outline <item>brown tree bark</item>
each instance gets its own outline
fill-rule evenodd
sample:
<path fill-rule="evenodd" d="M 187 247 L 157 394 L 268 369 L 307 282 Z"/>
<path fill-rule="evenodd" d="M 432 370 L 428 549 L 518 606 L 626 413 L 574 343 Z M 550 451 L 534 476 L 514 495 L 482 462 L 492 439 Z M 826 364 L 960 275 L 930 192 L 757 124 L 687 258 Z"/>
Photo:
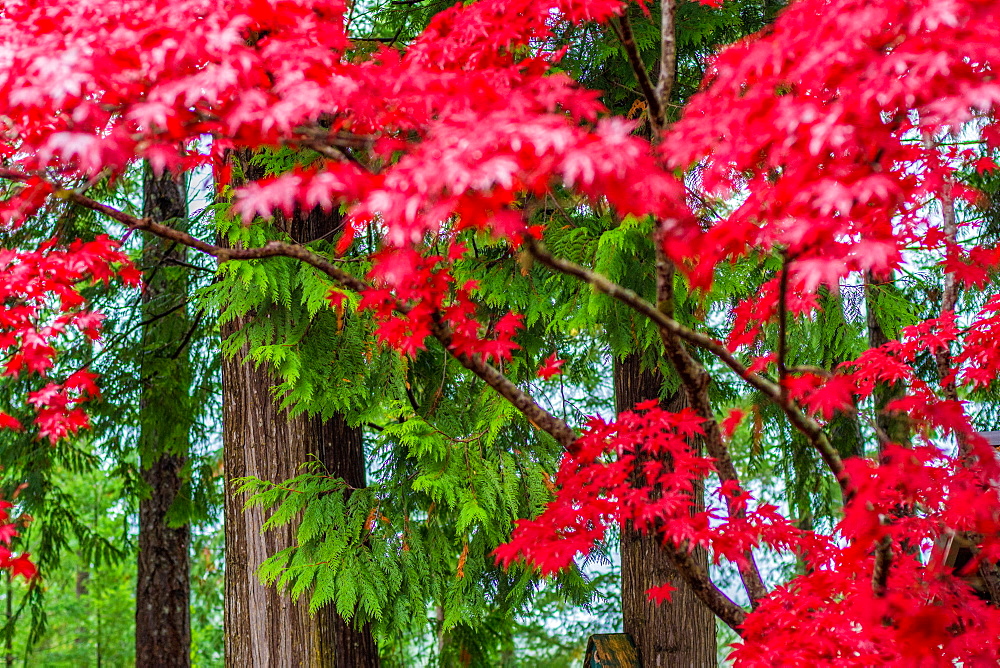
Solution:
<path fill-rule="evenodd" d="M 186 248 L 158 238 L 147 238 L 143 248 L 144 287 L 143 292 L 143 354 L 140 364 L 141 391 L 139 448 L 142 474 L 148 493 L 139 502 L 139 522 L 135 632 L 136 665 L 169 668 L 190 667 L 189 525 L 171 526 L 168 515 L 184 483 L 184 468 L 190 444 L 190 363 L 186 346 L 191 325 L 186 306 L 188 283 L 185 270 L 174 262 L 184 262 Z M 158 221 L 187 218 L 186 189 L 169 174 L 154 176 L 147 167 L 144 182 L 144 215 Z"/>
<path fill-rule="evenodd" d="M 261 535 L 260 528 L 267 517 L 261 508 L 243 509 L 245 497 L 233 493 L 234 480 L 248 475 L 277 482 L 299 474 L 298 467 L 314 453 L 334 475 L 342 476 L 351 487 L 365 485 L 364 456 L 360 432 L 337 415 L 325 423 L 320 418 L 300 416 L 292 419 L 278 408 L 269 391 L 276 381 L 267 370 L 236 358 L 223 363 L 223 416 L 226 493 L 226 565 L 225 584 L 226 666 L 243 668 L 251 666 L 300 666 L 304 668 L 340 668 L 378 666 L 378 653 L 369 628 L 354 629 L 329 606 L 310 617 L 307 597 L 296 602 L 273 587 L 263 585 L 255 573 L 265 559 L 295 543 L 295 525 L 280 526 Z M 226 330 L 241 326 L 241 322 L 231 322 Z"/>
<path fill-rule="evenodd" d="M 643 534 L 627 525 L 622 531 L 620 546 L 621 568 L 621 594 L 624 631 L 633 637 L 642 664 L 646 668 L 711 668 L 717 665 L 716 652 L 715 617 L 699 599 L 674 568 L 656 536 Z M 616 413 L 632 409 L 638 402 L 659 398 L 663 379 L 657 371 L 641 370 L 639 355 L 632 354 L 615 361 L 614 374 Z M 671 601 L 658 605 L 649 600 L 646 590 L 670 581 L 676 588 Z M 693 554 L 699 566 L 707 571 L 708 565 L 707 553 L 699 549 Z M 678 410 L 681 407 L 667 404 L 664 408 Z"/>
<path fill-rule="evenodd" d="M 260 529 L 266 517 L 262 508 L 242 509 L 246 497 L 234 493 L 236 479 L 249 476 L 277 482 L 299 474 L 299 466 L 315 456 L 333 476 L 342 477 L 349 486 L 359 488 L 366 485 L 365 462 L 361 429 L 350 427 L 340 413 L 325 422 L 318 416 L 290 416 L 275 403 L 271 389 L 277 382 L 269 370 L 246 359 L 247 349 L 223 363 L 223 423 L 226 496 L 226 560 L 225 589 L 226 665 L 231 667 L 372 668 L 379 666 L 378 650 L 369 627 L 355 628 L 338 615 L 332 604 L 320 609 L 314 617 L 309 614 L 307 596 L 296 602 L 273 587 L 264 587 L 255 573 L 263 561 L 279 551 L 295 544 L 295 523 L 261 533 Z M 316 210 L 306 215 L 295 215 L 284 229 L 295 241 L 306 242 L 331 235 L 341 224 L 339 217 Z M 251 317 L 228 321 L 222 332 L 224 338 L 250 323 Z M 265 312 L 253 317 L 268 317 Z"/>

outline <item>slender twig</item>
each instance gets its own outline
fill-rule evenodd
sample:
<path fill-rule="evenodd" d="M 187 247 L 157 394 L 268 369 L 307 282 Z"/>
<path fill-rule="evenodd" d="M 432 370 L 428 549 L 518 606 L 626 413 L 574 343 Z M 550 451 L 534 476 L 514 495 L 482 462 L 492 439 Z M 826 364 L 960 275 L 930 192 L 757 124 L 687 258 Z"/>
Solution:
<path fill-rule="evenodd" d="M 661 108 L 665 108 L 669 103 L 676 77 L 676 43 L 675 26 L 676 0 L 661 0 L 661 48 L 660 69 L 656 92 Z"/>
<path fill-rule="evenodd" d="M 788 307 L 787 303 L 790 260 L 785 252 L 783 259 L 779 280 L 778 315 L 778 338 L 776 356 L 776 363 L 779 380 L 779 387 L 782 400 L 787 402 L 787 389 L 786 385 L 787 373 L 786 363 L 787 351 L 787 335 Z"/>
<path fill-rule="evenodd" d="M 685 546 L 666 551 L 677 571 L 685 578 L 694 594 L 722 621 L 733 630 L 742 635 L 741 627 L 745 620 L 747 613 L 716 586 L 712 582 L 707 574 L 700 566 Z"/>
<path fill-rule="evenodd" d="M 164 257 L 162 263 L 186 268 L 203 272 L 215 273 L 213 269 L 192 264 L 170 257 Z"/>
<path fill-rule="evenodd" d="M 197 314 L 195 319 L 192 325 L 186 333 L 176 351 L 169 359 L 177 360 L 181 354 L 191 341 L 193 335 L 200 325 L 204 314 L 204 310 L 200 309 Z"/>
<path fill-rule="evenodd" d="M 534 426 L 548 433 L 564 447 L 568 449 L 576 439 L 576 433 L 566 423 L 543 408 L 529 395 L 519 388 L 501 372 L 487 362 L 479 355 L 471 355 L 455 351 L 452 346 L 452 333 L 444 324 L 437 322 L 432 329 L 432 335 L 439 340 L 457 361 L 485 382 L 518 409 Z"/>
<path fill-rule="evenodd" d="M 954 197 L 954 177 L 949 174 L 944 177 L 942 185 L 937 195 L 941 207 L 946 257 L 952 257 L 957 241 L 957 224 Z M 951 373 L 952 361 L 950 350 L 944 348 L 934 353 L 935 362 L 943 393 L 948 400 L 958 401 L 957 387 L 953 377 L 949 378 Z M 949 314 L 953 314 L 958 300 L 959 286 L 953 271 L 945 271 L 944 275 L 939 316 L 943 318 Z M 936 151 L 937 144 L 930 132 L 923 132 L 923 147 L 930 152 Z M 960 438 L 960 448 L 966 455 L 969 449 L 964 438 Z"/>

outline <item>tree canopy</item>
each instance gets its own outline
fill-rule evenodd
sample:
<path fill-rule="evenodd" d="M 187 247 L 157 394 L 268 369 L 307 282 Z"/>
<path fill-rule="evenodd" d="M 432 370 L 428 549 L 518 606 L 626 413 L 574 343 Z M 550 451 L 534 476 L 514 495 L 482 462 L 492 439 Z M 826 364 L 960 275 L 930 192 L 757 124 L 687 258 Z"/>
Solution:
<path fill-rule="evenodd" d="M 441 9 L 404 46 L 352 34 L 353 5 L 333 0 L 13 0 L 0 10 L 2 222 L 7 239 L 66 208 L 98 214 L 118 228 L 82 242 L 44 234 L 0 251 L 0 337 L 5 375 L 18 381 L 0 424 L 56 446 L 88 427 L 87 404 L 98 397 L 98 377 L 87 367 L 63 374 L 59 355 L 100 336 L 101 316 L 91 305 L 97 284 L 141 278 L 113 232 L 145 233 L 218 259 L 220 281 L 204 291 L 230 317 L 273 306 L 270 317 L 228 339 L 229 354 L 248 346 L 279 371 L 279 395 L 300 413 L 346 412 L 353 424 L 376 425 L 384 442 L 405 445 L 384 460 L 405 494 L 423 494 L 424 534 L 396 523 L 406 500 L 308 473 L 287 489 L 247 480 L 259 503 L 281 504 L 271 525 L 301 517 L 295 551 L 270 562 L 262 574 L 341 612 L 405 620 L 408 609 L 389 610 L 390 589 L 427 586 L 387 569 L 438 527 L 460 553 L 426 565 L 460 574 L 448 596 L 505 596 L 527 582 L 527 570 L 568 573 L 620 522 L 654 535 L 700 601 L 739 636 L 731 655 L 737 665 L 995 665 L 1000 657 L 1000 601 L 1000 464 L 987 437 L 998 370 L 996 268 L 1000 261 L 991 197 L 996 164 L 1000 8 L 987 0 L 798 0 L 761 31 L 712 55 L 699 90 L 676 110 L 672 94 L 693 68 L 678 59 L 677 2 L 660 1 L 658 60 L 650 70 L 635 39 L 628 4 L 615 0 L 485 0 Z M 599 339 L 640 352 L 684 398 L 685 408 L 670 411 L 652 399 L 612 419 L 558 414 L 547 397 L 555 377 L 575 369 L 585 390 L 598 382 L 582 362 Z M 105 193 L 143 161 L 158 175 L 214 174 L 218 237 L 130 210 Z M 570 26 L 605 26 L 618 36 L 639 96 L 632 119 L 610 112 L 597 93 L 571 77 Z M 777 467 L 807 461 L 817 492 L 801 503 L 771 504 L 752 485 L 757 449 Z M 327 568 L 350 544 L 357 554 L 384 552 L 361 591 Z M 748 605 L 736 603 L 695 559 L 696 548 L 736 567 Z M 282 222 L 315 210 L 339 219 L 329 239 L 297 239 Z M 796 562 L 781 583 L 757 563 L 768 552 Z M 458 466 L 486 473 L 463 488 L 438 484 Z M 31 578 L 35 570 L 27 556 L 0 552 L 0 565 Z M 815 496 L 834 506 L 826 523 L 807 518 Z M 948 545 L 969 544 L 970 560 L 956 571 Z M 885 306 L 907 289 L 918 295 L 908 312 Z M 432 504 L 449 507 L 440 527 L 431 526 Z M 668 601 L 674 584 L 664 583 L 649 595 Z M 321 401 L 328 383 L 340 385 L 334 401 Z M 553 481 L 542 470 L 556 457 L 561 463 Z M 522 518 L 506 544 L 506 521 Z M 466 565 L 482 577 L 462 582 Z"/>

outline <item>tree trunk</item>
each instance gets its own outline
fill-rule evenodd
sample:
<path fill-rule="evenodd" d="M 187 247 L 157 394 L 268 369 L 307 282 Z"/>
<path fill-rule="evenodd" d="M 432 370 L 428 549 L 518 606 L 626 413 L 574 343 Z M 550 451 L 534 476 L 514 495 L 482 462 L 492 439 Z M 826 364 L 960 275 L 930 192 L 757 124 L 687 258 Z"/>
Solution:
<path fill-rule="evenodd" d="M 627 525 L 622 531 L 620 546 L 621 568 L 621 593 L 624 631 L 631 635 L 639 653 L 641 665 L 647 668 L 713 668 L 717 665 L 714 615 L 701 602 L 683 579 L 673 568 L 657 537 L 640 533 Z M 637 402 L 659 398 L 663 379 L 658 372 L 641 370 L 639 356 L 632 354 L 615 361 L 614 373 L 616 412 L 632 409 Z M 670 581 L 676 588 L 671 601 L 658 605 L 650 601 L 646 593 L 647 589 Z M 702 568 L 708 569 L 707 553 L 701 549 L 694 554 Z M 666 409 L 680 409 L 669 404 Z"/>
<path fill-rule="evenodd" d="M 260 533 L 266 514 L 260 507 L 243 510 L 244 496 L 233 494 L 234 480 L 248 475 L 277 482 L 294 476 L 312 452 L 325 463 L 332 474 L 344 477 L 349 486 L 364 486 L 364 459 L 360 431 L 348 426 L 338 414 L 324 424 L 319 417 L 300 416 L 292 419 L 278 408 L 269 391 L 276 381 L 265 368 L 255 369 L 253 363 L 234 358 L 223 362 L 223 416 L 226 493 L 226 562 L 225 585 L 226 666 L 245 668 L 251 666 L 300 666 L 304 668 L 338 668 L 378 666 L 378 653 L 369 629 L 354 630 L 329 605 L 313 616 L 309 616 L 307 596 L 296 602 L 273 587 L 263 585 L 255 573 L 265 559 L 295 543 L 295 526 L 287 525 Z M 243 323 L 228 323 L 225 334 Z"/>
<path fill-rule="evenodd" d="M 184 262 L 185 248 L 158 238 L 146 238 L 143 249 L 144 288 L 143 293 L 143 350 L 140 365 L 141 392 L 139 453 L 147 494 L 140 500 L 135 629 L 136 666 L 190 667 L 189 525 L 170 526 L 169 513 L 184 483 L 184 468 L 190 444 L 190 398 L 191 371 L 186 345 L 191 325 L 185 304 L 188 288 L 186 270 L 172 261 Z M 144 215 L 159 221 L 187 218 L 185 187 L 167 174 L 155 177 L 147 167 L 144 182 Z"/>
<path fill-rule="evenodd" d="M 300 415 L 292 419 L 279 408 L 270 391 L 277 381 L 265 366 L 258 368 L 247 357 L 244 349 L 236 358 L 223 360 L 223 423 L 226 496 L 226 558 L 225 589 L 226 665 L 232 667 L 370 668 L 379 666 L 378 651 L 369 627 L 357 629 L 338 615 L 331 604 L 310 617 L 307 596 L 296 602 L 273 587 L 264 587 L 255 573 L 264 560 L 295 543 L 295 523 L 260 533 L 266 515 L 261 508 L 242 509 L 246 498 L 234 493 L 236 479 L 250 476 L 269 481 L 282 481 L 299 473 L 299 466 L 315 456 L 333 476 L 342 477 L 351 487 L 360 488 L 366 485 L 365 462 L 361 430 L 350 427 L 339 413 L 324 423 L 320 417 Z M 294 215 L 286 231 L 297 241 L 306 242 L 331 234 L 341 223 L 338 217 L 316 210 L 307 215 Z M 224 338 L 252 322 L 250 317 L 227 322 L 222 333 Z"/>

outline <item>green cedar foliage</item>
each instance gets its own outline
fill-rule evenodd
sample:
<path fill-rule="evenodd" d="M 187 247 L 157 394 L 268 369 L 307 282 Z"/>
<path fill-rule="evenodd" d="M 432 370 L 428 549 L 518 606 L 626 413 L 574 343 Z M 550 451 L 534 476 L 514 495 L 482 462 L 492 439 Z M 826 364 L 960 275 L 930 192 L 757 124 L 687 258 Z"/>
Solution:
<path fill-rule="evenodd" d="M 308 595 L 312 609 L 334 604 L 342 616 L 371 622 L 387 658 L 412 655 L 415 639 L 431 634 L 446 640 L 438 658 L 466 653 L 490 664 L 510 644 L 518 613 L 527 611 L 536 580 L 524 570 L 505 572 L 497 567 L 490 553 L 509 536 L 514 519 L 535 515 L 550 497 L 547 485 L 561 451 L 553 440 L 540 435 L 505 401 L 458 365 L 435 343 L 411 360 L 375 344 L 369 316 L 356 310 L 358 296 L 349 294 L 339 308 L 329 305 L 330 281 L 311 268 L 281 257 L 264 261 L 223 264 L 215 283 L 199 293 L 202 305 L 219 311 L 221 322 L 252 315 L 253 321 L 223 342 L 223 354 L 236 355 L 246 350 L 253 363 L 267 365 L 276 372 L 275 397 L 294 414 L 303 411 L 328 417 L 337 411 L 367 430 L 369 486 L 351 491 L 312 461 L 296 479 L 281 481 L 245 480 L 243 491 L 254 493 L 248 502 L 274 509 L 264 528 L 296 521 L 299 544 L 274 556 L 261 567 L 262 580 L 287 589 L 293 597 Z M 526 383 L 543 358 L 559 346 L 543 312 L 531 312 L 543 302 L 514 257 L 485 238 L 468 237 L 468 245 L 476 249 L 460 270 L 506 285 L 504 303 L 490 301 L 491 287 L 482 288 L 483 307 L 498 313 L 515 305 L 527 314 L 528 328 L 518 339 L 525 349 L 504 370 Z M 218 205 L 218 230 L 230 243 L 257 246 L 283 236 L 277 226 L 246 226 L 227 217 L 225 203 Z M 257 154 L 251 164 L 273 174 L 288 169 L 299 156 L 279 150 Z M 347 269 L 363 276 L 374 239 L 362 239 L 339 261 Z M 564 577 L 565 594 L 582 603 L 586 586 L 577 572 Z M 321 239 L 309 247 L 329 256 L 334 239 Z M 596 359 L 582 355 L 573 362 L 585 370 Z M 579 410 L 593 412 L 585 398 Z"/>
<path fill-rule="evenodd" d="M 498 614 L 512 630 L 516 613 L 526 611 L 535 580 L 525 571 L 504 572 L 493 563 L 492 550 L 508 537 L 515 518 L 535 515 L 550 497 L 546 484 L 560 451 L 553 441 L 541 437 L 503 400 L 449 359 L 436 345 L 410 360 L 375 345 L 368 317 L 355 311 L 356 297 L 350 294 L 341 309 L 331 308 L 325 297 L 331 286 L 324 277 L 293 262 L 274 261 L 226 265 L 205 298 L 223 306 L 222 319 L 254 313 L 257 319 L 224 342 L 226 353 L 235 354 L 246 346 L 255 363 L 271 365 L 280 381 L 274 392 L 291 410 L 322 414 L 345 413 L 351 423 L 366 426 L 369 457 L 369 486 L 348 491 L 341 480 L 329 478 L 316 462 L 304 467 L 302 475 L 287 481 L 245 480 L 244 491 L 255 493 L 248 502 L 275 509 L 264 528 L 297 521 L 298 545 L 273 556 L 259 571 L 263 581 L 288 589 L 292 596 L 308 595 L 313 610 L 330 603 L 342 616 L 371 621 L 385 653 L 409 656 L 412 639 L 431 633 L 450 638 L 444 649 L 484 658 L 496 655 L 498 641 L 475 631 L 496 626 Z M 583 583 L 577 574 L 565 579 L 577 601 L 582 600 Z M 361 273 L 366 267 L 361 258 L 344 264 Z M 232 225 L 235 235 L 258 234 Z M 323 252 L 326 241 L 313 246 Z"/>

